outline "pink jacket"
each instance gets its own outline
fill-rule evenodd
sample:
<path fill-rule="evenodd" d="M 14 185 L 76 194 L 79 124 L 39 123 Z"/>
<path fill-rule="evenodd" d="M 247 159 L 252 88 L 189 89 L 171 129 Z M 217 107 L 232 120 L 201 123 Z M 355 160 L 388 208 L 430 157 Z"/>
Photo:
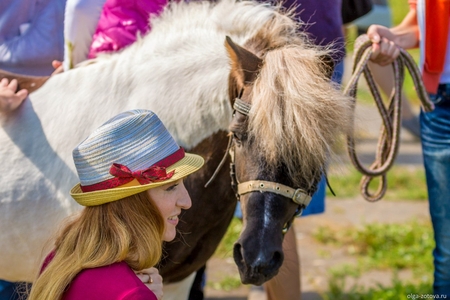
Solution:
<path fill-rule="evenodd" d="M 147 286 L 146 287 L 125 262 L 118 262 L 111 265 L 101 267 L 86 269 L 82 270 L 73 280 L 63 295 L 62 300 L 96 300 L 100 299 L 105 300 L 157 300 L 156 296 Z M 55 252 L 51 252 L 46 258 L 41 269 L 41 274 L 54 257 Z"/>
<path fill-rule="evenodd" d="M 138 33 L 145 34 L 150 28 L 149 21 L 150 15 L 159 15 L 167 3 L 167 0 L 106 0 L 93 38 L 89 53 L 89 58 L 95 58 L 99 52 L 115 52 L 134 42 Z"/>

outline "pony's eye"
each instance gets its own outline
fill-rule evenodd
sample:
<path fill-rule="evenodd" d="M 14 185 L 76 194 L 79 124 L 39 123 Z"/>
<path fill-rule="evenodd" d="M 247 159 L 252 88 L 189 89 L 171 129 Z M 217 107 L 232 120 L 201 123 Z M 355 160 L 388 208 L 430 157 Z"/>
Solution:
<path fill-rule="evenodd" d="M 236 140 L 234 141 L 241 142 L 241 138 L 240 135 L 235 132 L 233 132 L 233 138 Z"/>
<path fill-rule="evenodd" d="M 241 147 L 242 145 L 242 143 L 241 136 L 233 132 L 233 137 L 234 143 L 237 147 Z"/>

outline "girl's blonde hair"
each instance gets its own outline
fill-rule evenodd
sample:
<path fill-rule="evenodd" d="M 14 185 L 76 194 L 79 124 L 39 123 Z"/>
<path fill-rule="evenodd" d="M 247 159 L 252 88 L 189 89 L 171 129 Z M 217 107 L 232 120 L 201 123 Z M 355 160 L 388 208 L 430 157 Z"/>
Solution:
<path fill-rule="evenodd" d="M 164 221 L 158 209 L 146 191 L 141 193 L 127 197 L 123 199 L 98 206 L 86 207 L 77 218 L 69 222 L 61 231 L 55 242 L 55 256 L 33 284 L 28 300 L 43 299 L 61 299 L 64 292 L 77 274 L 84 269 L 106 266 L 117 262 L 124 261 L 134 270 L 141 270 L 155 265 L 159 260 L 162 254 L 162 245 L 164 229 Z"/>

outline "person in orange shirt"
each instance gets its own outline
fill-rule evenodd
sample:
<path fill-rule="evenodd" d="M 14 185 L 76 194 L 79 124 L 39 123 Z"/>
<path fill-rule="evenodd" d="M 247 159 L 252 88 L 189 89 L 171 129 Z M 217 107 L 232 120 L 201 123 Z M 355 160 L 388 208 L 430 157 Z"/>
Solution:
<path fill-rule="evenodd" d="M 372 42 L 373 53 L 371 57 L 372 61 L 383 66 L 390 64 L 400 53 L 399 48 L 408 49 L 420 46 L 421 51 L 420 62 L 424 84 L 436 108 L 431 112 L 420 111 L 421 138 L 429 199 L 430 211 L 436 245 L 433 252 L 434 260 L 434 279 L 433 288 L 436 295 L 450 295 L 450 153 L 450 53 L 449 48 L 450 4 L 449 0 L 415 0 L 410 2 L 410 10 L 400 25 L 390 29 L 379 25 L 373 25 L 369 27 L 367 33 Z"/>

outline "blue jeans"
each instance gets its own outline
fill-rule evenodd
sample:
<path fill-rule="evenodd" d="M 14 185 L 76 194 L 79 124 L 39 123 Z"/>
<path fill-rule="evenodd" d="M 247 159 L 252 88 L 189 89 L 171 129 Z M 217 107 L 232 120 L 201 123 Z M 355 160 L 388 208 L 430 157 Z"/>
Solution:
<path fill-rule="evenodd" d="M 320 182 L 319 182 L 317 191 L 313 195 L 310 203 L 303 212 L 301 216 L 305 216 L 315 214 L 323 213 L 325 210 L 325 205 L 326 187 L 327 189 L 326 180 L 324 176 L 323 176 Z"/>
<path fill-rule="evenodd" d="M 9 282 L 2 280 L 0 280 L 0 300 L 15 300 L 19 299 L 19 295 L 16 292 L 17 287 L 18 289 L 18 285 L 17 283 Z"/>
<path fill-rule="evenodd" d="M 436 246 L 433 252 L 435 272 L 434 273 L 434 282 L 433 286 L 435 294 L 443 294 L 450 295 L 450 84 L 448 85 L 440 85 L 436 95 L 430 95 L 431 100 L 435 103 L 435 110 L 431 112 L 426 113 L 422 111 L 420 116 L 421 128 L 421 137 L 428 192 L 430 211 L 434 232 Z"/>

